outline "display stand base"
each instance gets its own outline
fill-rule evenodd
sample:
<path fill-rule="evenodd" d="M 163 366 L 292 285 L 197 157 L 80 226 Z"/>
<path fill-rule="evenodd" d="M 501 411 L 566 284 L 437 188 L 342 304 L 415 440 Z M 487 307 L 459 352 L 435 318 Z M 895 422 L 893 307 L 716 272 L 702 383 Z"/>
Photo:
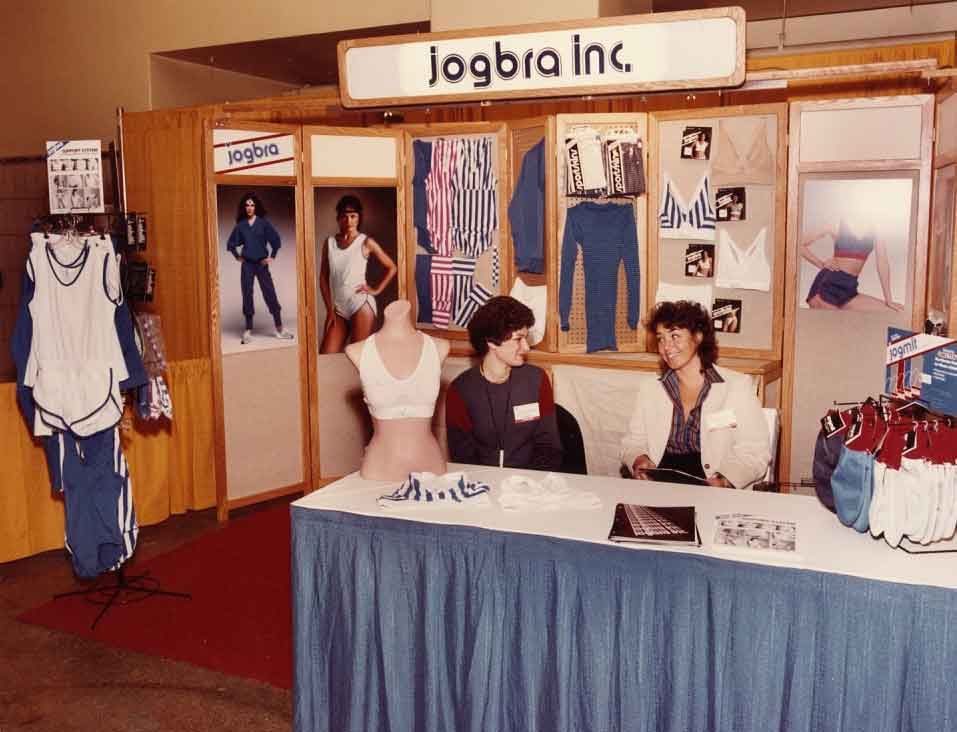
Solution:
<path fill-rule="evenodd" d="M 102 582 L 98 580 L 93 586 L 85 589 L 56 594 L 53 599 L 57 600 L 65 597 L 76 596 L 82 597 L 91 604 L 102 607 L 90 627 L 92 631 L 109 610 L 118 605 L 125 605 L 145 600 L 154 596 L 174 597 L 191 600 L 191 594 L 171 591 L 161 589 L 159 581 L 149 576 L 149 572 L 130 577 L 125 574 L 125 569 L 122 567 L 112 574 L 116 582 Z"/>

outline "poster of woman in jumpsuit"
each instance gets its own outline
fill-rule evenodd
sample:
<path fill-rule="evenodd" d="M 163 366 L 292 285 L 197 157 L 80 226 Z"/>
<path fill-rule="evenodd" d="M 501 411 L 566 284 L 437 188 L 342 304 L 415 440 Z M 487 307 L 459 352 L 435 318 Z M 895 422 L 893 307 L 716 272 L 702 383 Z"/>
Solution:
<path fill-rule="evenodd" d="M 219 261 L 221 346 L 223 354 L 293 346 L 297 345 L 296 329 L 298 308 L 297 297 L 297 264 L 298 250 L 295 233 L 295 189 L 290 187 L 247 186 L 217 186 L 219 239 L 221 243 Z"/>

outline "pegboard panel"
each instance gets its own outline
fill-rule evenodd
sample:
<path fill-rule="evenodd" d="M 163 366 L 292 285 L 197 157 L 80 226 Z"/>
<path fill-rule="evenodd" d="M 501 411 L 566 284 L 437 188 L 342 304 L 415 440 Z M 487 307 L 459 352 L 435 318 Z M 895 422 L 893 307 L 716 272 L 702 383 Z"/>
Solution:
<path fill-rule="evenodd" d="M 533 147 L 546 138 L 546 125 L 543 121 L 529 126 L 512 126 L 510 130 L 511 176 L 509 190 L 509 202 L 514 195 L 516 186 L 519 179 L 525 156 Z M 504 268 L 507 273 L 506 284 L 502 291 L 506 293 L 517 275 L 514 252 L 514 240 L 510 238 L 508 251 L 507 264 Z M 540 274 L 527 272 L 521 272 L 521 277 L 526 284 L 535 286 L 546 285 L 546 277 L 544 271 Z"/>
<path fill-rule="evenodd" d="M 556 165 L 557 233 L 553 258 L 557 272 L 562 271 L 561 251 L 568 210 L 587 201 L 615 205 L 632 205 L 634 213 L 634 225 L 638 243 L 637 259 L 639 272 L 638 291 L 638 321 L 644 316 L 646 296 L 646 246 L 647 195 L 584 197 L 567 195 L 567 169 L 564 143 L 567 136 L 577 128 L 589 127 L 595 129 L 600 136 L 615 129 L 627 129 L 635 132 L 642 142 L 642 167 L 646 174 L 648 170 L 647 115 L 642 113 L 624 114 L 559 115 L 557 119 L 554 158 Z M 580 245 L 576 250 L 569 322 L 569 330 L 558 332 L 558 351 L 565 353 L 587 353 L 587 331 L 585 305 L 585 277 L 582 252 Z M 628 286 L 626 270 L 623 262 L 619 262 L 617 273 L 614 334 L 618 352 L 637 352 L 645 350 L 643 333 L 640 323 L 633 329 L 628 326 Z"/>
<path fill-rule="evenodd" d="M 509 171 L 509 154 L 506 128 L 503 124 L 473 123 L 408 128 L 406 159 L 409 163 L 407 176 L 413 179 L 413 185 L 407 186 L 407 239 L 411 255 L 407 260 L 407 290 L 414 309 L 414 316 L 418 327 L 437 336 L 467 341 L 467 315 L 490 297 L 505 292 L 508 256 L 507 182 Z M 420 243 L 416 226 L 417 207 L 416 196 L 424 194 L 425 185 L 417 186 L 415 181 L 416 141 L 436 144 L 439 140 L 466 143 L 482 140 L 489 140 L 490 170 L 494 178 L 496 227 L 488 233 L 490 244 L 481 251 L 464 251 L 457 243 L 450 248 L 447 242 L 440 245 L 441 249 L 431 252 Z M 435 307 L 440 299 L 433 285 L 438 280 L 453 301 L 449 309 Z M 476 169 L 471 168 L 460 173 L 468 188 L 486 179 Z M 432 276 L 433 268 L 437 274 L 443 261 L 451 267 L 448 275 L 440 274 Z M 465 286 L 474 291 L 475 297 L 462 297 Z M 462 304 L 467 300 L 474 304 L 466 307 Z M 423 287 L 426 283 L 429 289 L 428 294 Z M 444 316 L 448 312 L 448 325 Z M 431 318 L 426 308 L 431 310 Z"/>

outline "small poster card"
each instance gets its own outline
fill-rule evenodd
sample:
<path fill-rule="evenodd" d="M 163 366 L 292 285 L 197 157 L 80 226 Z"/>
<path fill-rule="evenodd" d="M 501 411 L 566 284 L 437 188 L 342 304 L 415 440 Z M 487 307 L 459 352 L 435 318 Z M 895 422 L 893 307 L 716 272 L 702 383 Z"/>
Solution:
<path fill-rule="evenodd" d="M 773 555 L 798 558 L 798 527 L 796 521 L 762 516 L 744 513 L 723 513 L 716 515 L 713 539 L 713 548 L 720 551 L 724 550 L 739 551 L 743 553 L 760 552 L 766 556 Z"/>
<path fill-rule="evenodd" d="M 747 217 L 746 204 L 746 191 L 744 187 L 730 187 L 728 188 L 718 188 L 716 195 L 716 214 L 718 222 L 725 221 L 745 221 Z"/>
<path fill-rule="evenodd" d="M 682 159 L 701 160 L 709 160 L 712 135 L 712 127 L 696 127 L 685 127 L 682 135 L 680 156 Z"/>
<path fill-rule="evenodd" d="M 715 298 L 712 310 L 713 325 L 716 331 L 724 333 L 740 333 L 742 304 L 741 300 Z"/>
<path fill-rule="evenodd" d="M 46 142 L 46 150 L 50 209 L 50 214 L 85 213 L 104 213 L 102 166 L 101 167 L 101 140 L 62 140 Z"/>
<path fill-rule="evenodd" d="M 825 417 L 821 419 L 822 428 L 825 433 L 826 437 L 831 437 L 836 434 L 845 429 L 847 425 L 841 412 L 836 410 L 829 410 Z"/>
<path fill-rule="evenodd" d="M 713 276 L 714 272 L 714 244 L 706 244 L 692 243 L 686 248 L 685 257 L 685 276 L 689 277 L 704 278 L 709 278 Z"/>

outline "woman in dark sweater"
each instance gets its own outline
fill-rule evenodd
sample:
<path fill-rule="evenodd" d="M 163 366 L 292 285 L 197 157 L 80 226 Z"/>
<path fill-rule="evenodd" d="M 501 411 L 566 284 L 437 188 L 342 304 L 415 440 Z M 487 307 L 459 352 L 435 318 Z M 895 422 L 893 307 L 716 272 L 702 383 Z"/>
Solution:
<path fill-rule="evenodd" d="M 447 435 L 450 458 L 453 462 L 558 471 L 562 461 L 562 448 L 557 429 L 554 400 L 548 376 L 541 368 L 524 363 L 530 349 L 527 340 L 528 330 L 534 323 L 534 316 L 528 307 L 511 297 L 500 296 L 491 299 L 474 314 L 468 326 L 470 341 L 481 360 L 480 364 L 460 374 L 450 385 L 446 400 Z"/>

